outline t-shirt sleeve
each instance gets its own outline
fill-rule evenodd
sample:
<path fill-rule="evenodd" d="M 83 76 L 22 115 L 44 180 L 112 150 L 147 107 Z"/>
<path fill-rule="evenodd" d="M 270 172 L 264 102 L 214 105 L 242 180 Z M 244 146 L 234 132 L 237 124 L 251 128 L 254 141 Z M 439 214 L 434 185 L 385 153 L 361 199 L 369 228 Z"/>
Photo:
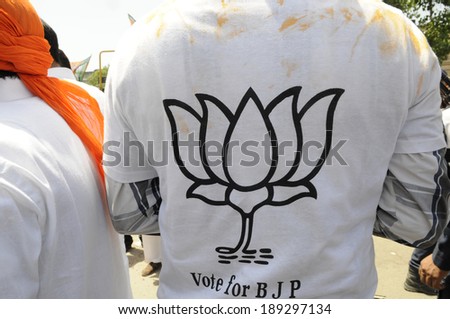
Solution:
<path fill-rule="evenodd" d="M 157 171 L 149 164 L 146 146 L 144 142 L 140 141 L 136 135 L 134 125 L 130 124 L 126 114 L 123 110 L 124 105 L 121 100 L 121 90 L 112 89 L 107 92 L 107 103 L 104 111 L 105 121 L 105 135 L 103 149 L 103 165 L 106 175 L 115 180 L 122 183 L 130 183 L 147 180 L 157 177 Z M 137 104 L 132 107 L 140 107 Z"/>
<path fill-rule="evenodd" d="M 410 51 L 410 70 L 409 79 L 410 100 L 406 102 L 410 105 L 409 106 L 403 126 L 399 134 L 395 152 L 404 154 L 409 153 L 431 152 L 442 148 L 446 146 L 443 132 L 442 117 L 440 108 L 441 104 L 440 85 L 441 73 L 441 69 L 437 58 L 428 44 L 424 36 L 417 27 L 411 24 L 409 27 L 411 31 L 409 40 L 411 48 Z"/>

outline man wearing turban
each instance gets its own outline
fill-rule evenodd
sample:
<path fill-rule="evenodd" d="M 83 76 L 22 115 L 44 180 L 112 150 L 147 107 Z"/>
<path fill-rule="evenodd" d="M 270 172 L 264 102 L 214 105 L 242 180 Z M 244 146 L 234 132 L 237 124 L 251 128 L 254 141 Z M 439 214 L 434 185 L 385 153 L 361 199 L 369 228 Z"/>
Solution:
<path fill-rule="evenodd" d="M 0 2 L 0 222 L 0 261 L 2 268 L 0 275 L 0 298 L 127 298 L 131 296 L 128 271 L 122 238 L 112 229 L 104 202 L 104 189 L 103 172 L 101 164 L 103 120 L 97 102 L 83 89 L 69 82 L 46 76 L 52 60 L 40 18 L 28 0 L 6 0 Z M 97 244 L 93 250 L 92 243 Z"/>

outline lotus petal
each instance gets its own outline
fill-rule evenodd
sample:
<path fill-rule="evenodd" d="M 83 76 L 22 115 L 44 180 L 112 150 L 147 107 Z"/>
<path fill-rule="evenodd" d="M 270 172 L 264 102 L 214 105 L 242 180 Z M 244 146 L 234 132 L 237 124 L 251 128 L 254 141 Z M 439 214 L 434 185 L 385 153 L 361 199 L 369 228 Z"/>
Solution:
<path fill-rule="evenodd" d="M 299 112 L 299 116 L 302 134 L 302 145 L 301 160 L 298 168 L 293 176 L 286 182 L 280 183 L 285 186 L 294 185 L 300 185 L 307 181 L 311 180 L 320 170 L 324 164 L 332 144 L 333 125 L 334 115 L 338 101 L 344 92 L 342 89 L 330 89 L 319 93 L 309 100 Z"/>
<path fill-rule="evenodd" d="M 224 162 L 224 144 L 225 136 L 233 119 L 233 115 L 229 109 L 219 100 L 212 96 L 204 94 L 196 94 L 197 98 L 202 106 L 204 120 L 201 124 L 200 136 L 202 160 L 206 171 L 211 179 L 217 181 L 227 181 L 223 168 Z"/>
<path fill-rule="evenodd" d="M 227 205 L 226 199 L 226 195 L 227 187 L 223 185 L 215 183 L 211 184 L 201 184 L 195 183 L 188 189 L 187 194 L 187 198 L 197 198 L 208 204 L 216 206 Z"/>
<path fill-rule="evenodd" d="M 254 91 L 250 88 L 243 98 L 231 122 L 225 138 L 225 147 L 226 155 L 224 169 L 227 178 L 235 189 L 243 191 L 257 190 L 267 184 L 275 171 L 276 167 L 277 154 L 276 147 L 276 137 L 270 120 L 265 112 L 262 104 Z M 263 144 L 264 139 L 268 133 L 271 138 L 271 143 L 268 150 Z M 252 122 L 251 128 L 247 123 Z"/>
<path fill-rule="evenodd" d="M 274 128 L 277 137 L 278 153 L 278 161 L 275 173 L 270 182 L 280 181 L 282 179 L 287 180 L 296 172 L 300 159 L 300 154 L 302 139 L 299 114 L 297 110 L 298 98 L 300 93 L 301 87 L 294 87 L 285 91 L 278 96 L 267 106 L 266 111 Z"/>
<path fill-rule="evenodd" d="M 201 116 L 187 104 L 177 100 L 172 99 L 163 101 L 164 105 L 171 127 L 173 141 L 172 143 L 175 160 L 180 168 L 181 172 L 188 178 L 194 181 L 202 180 L 206 181 L 210 179 L 203 166 L 200 154 L 200 139 L 199 137 L 200 127 L 203 120 Z"/>
<path fill-rule="evenodd" d="M 301 198 L 307 197 L 316 198 L 317 194 L 315 187 L 310 183 L 306 183 L 305 185 L 301 185 L 292 187 L 280 186 L 272 186 L 272 197 L 270 205 L 275 206 L 282 206 L 287 205 Z"/>

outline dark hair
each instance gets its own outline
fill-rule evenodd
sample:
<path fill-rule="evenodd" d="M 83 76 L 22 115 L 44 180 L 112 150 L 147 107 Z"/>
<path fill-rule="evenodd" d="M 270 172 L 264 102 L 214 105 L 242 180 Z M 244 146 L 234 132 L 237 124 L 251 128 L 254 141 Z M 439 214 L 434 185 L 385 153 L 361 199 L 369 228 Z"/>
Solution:
<path fill-rule="evenodd" d="M 59 51 L 59 47 L 58 38 L 56 33 L 45 21 L 41 19 L 41 22 L 43 26 L 44 30 L 44 36 L 50 45 L 50 53 L 53 58 L 57 63 L 58 61 Z"/>
<path fill-rule="evenodd" d="M 9 77 L 10 78 L 18 78 L 18 77 L 17 73 L 9 71 L 0 70 L 0 79 L 4 79 Z"/>
<path fill-rule="evenodd" d="M 70 61 L 66 55 L 62 50 L 59 50 L 58 59 L 55 61 L 62 67 L 63 67 L 71 69 Z"/>

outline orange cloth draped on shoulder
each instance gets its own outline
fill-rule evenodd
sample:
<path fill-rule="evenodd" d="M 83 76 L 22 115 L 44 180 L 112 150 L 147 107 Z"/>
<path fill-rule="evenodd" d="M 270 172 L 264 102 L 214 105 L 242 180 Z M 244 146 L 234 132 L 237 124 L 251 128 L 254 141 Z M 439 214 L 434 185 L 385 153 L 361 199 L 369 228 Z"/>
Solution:
<path fill-rule="evenodd" d="M 103 116 L 96 100 L 80 87 L 72 83 L 47 76 L 47 72 L 53 60 L 49 52 L 49 44 L 45 38 L 42 23 L 33 6 L 26 0 L 1 0 L 0 5 L 0 70 L 15 72 L 30 91 L 44 101 L 58 113 L 67 123 L 72 130 L 81 140 L 95 161 L 102 183 L 104 183 L 104 175 L 102 165 L 103 121 Z"/>

